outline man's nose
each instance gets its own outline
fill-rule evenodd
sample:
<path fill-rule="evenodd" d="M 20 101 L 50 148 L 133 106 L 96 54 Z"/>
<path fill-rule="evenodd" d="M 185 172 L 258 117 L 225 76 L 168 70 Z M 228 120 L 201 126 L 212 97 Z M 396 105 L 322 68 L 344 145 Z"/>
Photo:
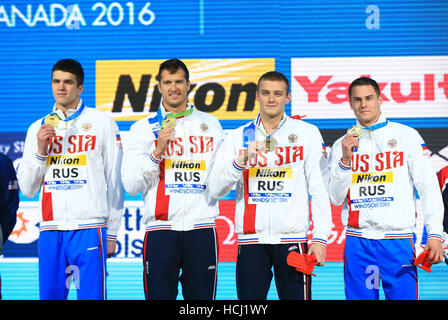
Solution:
<path fill-rule="evenodd" d="M 177 90 L 177 84 L 174 82 L 170 84 L 170 90 L 173 91 Z"/>
<path fill-rule="evenodd" d="M 361 102 L 361 107 L 366 107 L 367 105 L 367 99 L 362 99 Z"/>

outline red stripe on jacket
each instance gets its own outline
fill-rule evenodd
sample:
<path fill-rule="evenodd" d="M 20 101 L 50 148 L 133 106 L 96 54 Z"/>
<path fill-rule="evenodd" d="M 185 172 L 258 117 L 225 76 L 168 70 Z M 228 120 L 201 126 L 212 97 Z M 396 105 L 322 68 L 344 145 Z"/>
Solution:
<path fill-rule="evenodd" d="M 155 212 L 155 218 L 158 220 L 168 220 L 169 200 L 170 196 L 165 194 L 165 159 L 163 159 L 160 163 L 159 165 L 160 169 L 159 182 L 157 188 L 157 192 Z"/>
<path fill-rule="evenodd" d="M 250 204 L 248 203 L 249 199 L 249 170 L 247 169 L 243 171 L 244 185 L 244 199 L 245 207 L 244 211 L 243 232 L 245 234 L 251 234 L 255 233 L 255 224 L 256 208 L 256 204 Z"/>
<path fill-rule="evenodd" d="M 352 210 L 351 208 L 350 189 L 348 192 L 347 199 L 347 203 L 349 208 L 348 225 L 349 226 L 356 228 L 359 228 L 359 210 Z"/>
<path fill-rule="evenodd" d="M 52 195 L 50 192 L 46 192 L 45 189 L 45 180 L 43 181 L 42 198 L 41 206 L 42 212 L 42 220 L 45 221 L 53 221 L 54 219 L 52 201 Z"/>

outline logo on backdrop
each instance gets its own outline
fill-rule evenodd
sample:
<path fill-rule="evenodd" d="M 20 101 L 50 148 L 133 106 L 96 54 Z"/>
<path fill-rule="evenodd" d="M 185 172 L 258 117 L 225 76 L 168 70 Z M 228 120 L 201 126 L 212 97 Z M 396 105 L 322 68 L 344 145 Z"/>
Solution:
<path fill-rule="evenodd" d="M 189 102 L 194 104 L 197 109 L 211 113 L 221 120 L 236 120 L 253 119 L 258 113 L 258 106 L 255 99 L 258 78 L 264 73 L 275 69 L 275 58 L 250 58 L 248 59 L 187 59 L 183 60 L 190 72 L 190 83 Z M 113 61 L 96 61 L 96 108 L 110 113 L 116 121 L 135 121 L 145 117 L 148 113 L 157 111 L 161 101 L 161 95 L 157 88 L 156 76 L 160 64 L 165 60 L 113 60 Z"/>
<path fill-rule="evenodd" d="M 307 118 L 355 118 L 349 106 L 348 88 L 351 82 L 360 76 L 367 76 L 377 81 L 381 89 L 383 102 L 382 109 L 388 117 L 401 117 L 405 118 L 414 117 L 448 117 L 448 72 L 448 56 L 421 56 L 417 57 L 376 57 L 324 58 L 291 58 L 291 78 L 292 100 L 291 104 L 292 114 L 306 114 Z"/>

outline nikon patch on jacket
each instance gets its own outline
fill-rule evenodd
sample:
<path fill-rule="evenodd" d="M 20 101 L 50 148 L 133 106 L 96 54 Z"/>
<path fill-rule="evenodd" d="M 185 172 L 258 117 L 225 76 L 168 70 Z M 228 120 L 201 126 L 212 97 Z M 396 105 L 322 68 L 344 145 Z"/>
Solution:
<path fill-rule="evenodd" d="M 171 194 L 179 193 L 194 194 L 201 193 L 205 190 L 206 166 L 206 160 L 185 160 L 165 159 L 165 187 L 166 193 Z"/>
<path fill-rule="evenodd" d="M 249 169 L 249 203 L 284 203 L 290 200 L 292 193 L 292 184 L 293 172 L 292 168 L 267 168 L 253 167 Z"/>
<path fill-rule="evenodd" d="M 79 155 L 52 155 L 47 158 L 47 171 L 44 178 L 45 187 L 47 192 L 63 191 L 70 190 L 77 190 L 83 188 L 87 182 L 87 158 L 85 154 Z"/>
<path fill-rule="evenodd" d="M 383 172 L 361 173 L 352 175 L 352 183 L 350 187 L 350 201 L 351 209 L 356 211 L 360 209 L 371 208 L 390 207 L 394 200 L 393 177 L 393 171 Z"/>

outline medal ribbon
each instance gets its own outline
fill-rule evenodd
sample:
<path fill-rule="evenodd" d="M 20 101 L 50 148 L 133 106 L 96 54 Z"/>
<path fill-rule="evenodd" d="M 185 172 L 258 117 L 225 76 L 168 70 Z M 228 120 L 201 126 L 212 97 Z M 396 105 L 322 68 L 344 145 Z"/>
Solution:
<path fill-rule="evenodd" d="M 247 126 L 243 128 L 243 132 L 242 139 L 243 148 L 247 148 L 250 142 L 251 142 L 255 140 L 255 124 L 256 123 L 252 122 Z"/>
<path fill-rule="evenodd" d="M 368 127 L 364 127 L 361 129 L 370 130 L 368 131 L 373 131 L 381 128 L 386 126 L 388 124 L 389 120 L 386 120 L 386 121 L 379 123 L 376 124 Z"/>
<path fill-rule="evenodd" d="M 82 112 L 85 108 L 85 105 L 83 101 L 79 109 L 71 115 L 65 118 L 60 120 L 67 122 L 72 120 L 78 117 Z M 57 115 L 59 118 L 59 114 L 58 116 L 56 112 L 55 112 L 53 112 L 46 116 L 48 116 Z M 45 116 L 42 120 L 41 124 L 43 125 L 45 122 Z"/>
<path fill-rule="evenodd" d="M 67 122 L 74 119 L 79 116 L 82 112 L 84 110 L 85 106 L 85 105 L 83 101 L 81 106 L 76 112 L 62 120 L 62 121 L 66 121 Z"/>
<path fill-rule="evenodd" d="M 186 110 L 182 112 L 178 113 L 168 113 L 166 117 L 164 118 L 162 114 L 162 107 L 160 106 L 157 111 L 157 116 L 152 118 L 147 119 L 151 125 L 157 124 L 158 122 L 159 126 L 153 126 L 153 131 L 156 137 L 157 140 L 158 136 L 158 132 L 162 127 L 163 120 L 164 120 L 169 117 L 172 118 L 179 118 L 184 117 L 191 114 L 193 111 L 193 105 L 188 105 Z"/>
<path fill-rule="evenodd" d="M 362 127 L 363 130 L 367 130 L 367 135 L 372 131 L 385 127 L 389 122 L 389 120 L 386 120 L 386 121 L 379 123 L 376 124 L 371 126 L 366 127 Z M 358 148 L 356 148 L 355 147 L 354 152 L 357 152 Z"/>
<path fill-rule="evenodd" d="M 287 118 L 288 117 L 284 117 L 283 121 L 280 123 L 278 127 L 275 131 L 268 135 L 261 129 L 260 128 L 261 122 L 261 118 L 259 113 L 257 117 L 254 121 L 256 125 L 256 127 L 265 137 L 267 139 L 271 138 L 283 125 L 286 122 Z"/>
<path fill-rule="evenodd" d="M 191 105 L 190 107 L 185 110 L 185 111 L 178 113 L 170 113 L 165 117 L 168 118 L 168 117 L 175 118 L 179 118 L 184 117 L 192 113 L 193 109 L 193 108 Z"/>

